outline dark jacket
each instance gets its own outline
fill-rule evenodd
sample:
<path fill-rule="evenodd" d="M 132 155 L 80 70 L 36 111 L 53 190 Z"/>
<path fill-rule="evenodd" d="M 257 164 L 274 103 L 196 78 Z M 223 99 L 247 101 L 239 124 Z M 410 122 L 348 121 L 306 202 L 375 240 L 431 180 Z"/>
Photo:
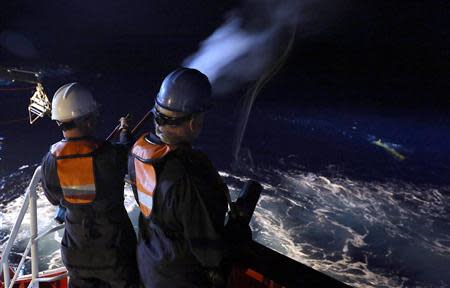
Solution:
<path fill-rule="evenodd" d="M 216 269 L 220 266 L 224 254 L 223 231 L 224 220 L 227 207 L 227 202 L 225 194 L 227 187 L 222 181 L 218 173 L 206 155 L 198 151 L 193 150 L 187 145 L 172 151 L 155 136 L 151 135 L 143 135 L 135 144 L 131 151 L 128 163 L 129 172 L 134 192 L 141 209 L 139 225 L 138 264 L 141 277 L 145 287 L 209 287 L 207 274 L 210 269 Z"/>
<path fill-rule="evenodd" d="M 117 271 L 124 271 L 123 266 L 135 266 L 136 236 L 124 205 L 124 177 L 126 170 L 127 148 L 119 145 L 115 146 L 110 143 L 89 138 L 79 138 L 75 139 L 65 139 L 53 145 L 49 153 L 44 157 L 42 165 L 44 193 L 53 205 L 63 205 L 67 210 L 65 220 L 66 226 L 61 245 L 63 261 L 69 272 L 75 270 L 79 276 L 82 271 L 89 272 L 103 270 L 110 270 L 112 275 Z M 133 269 L 128 269 L 126 277 L 138 278 L 137 273 L 133 274 Z"/>

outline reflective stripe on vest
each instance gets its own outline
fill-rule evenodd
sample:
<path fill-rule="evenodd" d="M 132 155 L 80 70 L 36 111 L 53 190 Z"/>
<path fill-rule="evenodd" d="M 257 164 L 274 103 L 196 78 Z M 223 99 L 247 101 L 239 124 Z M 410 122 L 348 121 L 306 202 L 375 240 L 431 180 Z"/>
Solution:
<path fill-rule="evenodd" d="M 67 202 L 75 204 L 85 204 L 93 202 L 96 196 L 96 190 L 94 172 L 94 161 L 92 153 L 99 145 L 98 143 L 91 140 L 80 140 L 78 141 L 61 141 L 52 146 L 51 153 L 56 156 L 57 164 L 57 173 L 62 190 L 64 198 Z"/>
<path fill-rule="evenodd" d="M 135 157 L 134 164 L 136 179 L 135 183 L 137 192 L 140 209 L 143 215 L 146 217 L 150 216 L 153 208 L 153 197 L 157 184 L 157 178 L 154 166 L 150 163 L 145 162 L 165 156 L 165 155 L 172 150 L 166 145 L 160 145 L 146 141 L 145 135 L 138 139 L 132 149 L 132 153 Z"/>
<path fill-rule="evenodd" d="M 137 188 L 139 204 L 141 212 L 147 217 L 150 216 L 153 205 L 153 195 L 156 185 L 157 180 L 155 170 L 152 164 L 147 164 L 135 159 L 134 163 L 135 167 L 136 179 L 136 188 Z"/>

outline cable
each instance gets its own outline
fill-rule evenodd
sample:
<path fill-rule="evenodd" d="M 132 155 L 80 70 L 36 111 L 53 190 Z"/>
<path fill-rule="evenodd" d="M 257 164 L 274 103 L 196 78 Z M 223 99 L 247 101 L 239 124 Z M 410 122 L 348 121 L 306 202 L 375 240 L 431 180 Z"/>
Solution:
<path fill-rule="evenodd" d="M 17 91 L 32 90 L 36 88 L 37 87 L 17 87 L 15 88 L 0 88 L 0 91 Z"/>
<path fill-rule="evenodd" d="M 295 25 L 294 27 L 286 48 L 275 63 L 271 66 L 266 71 L 250 89 L 246 92 L 241 110 L 240 116 L 237 127 L 235 131 L 235 135 L 233 143 L 233 166 L 237 166 L 238 162 L 239 153 L 246 128 L 251 110 L 254 102 L 257 96 L 262 89 L 281 69 L 285 63 L 293 46 L 297 30 Z"/>
<path fill-rule="evenodd" d="M 12 119 L 8 120 L 0 121 L 0 125 L 4 125 L 20 122 L 30 119 L 28 117 L 24 117 L 26 118 Z"/>

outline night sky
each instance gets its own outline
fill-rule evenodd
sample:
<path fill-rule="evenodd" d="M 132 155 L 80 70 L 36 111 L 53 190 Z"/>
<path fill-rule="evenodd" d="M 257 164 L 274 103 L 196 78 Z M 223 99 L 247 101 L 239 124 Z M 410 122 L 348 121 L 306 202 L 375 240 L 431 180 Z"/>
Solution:
<path fill-rule="evenodd" d="M 287 97 L 310 103 L 357 105 L 438 110 L 445 113 L 450 108 L 449 83 L 450 5 L 448 1 L 375 1 L 349 0 L 309 1 L 305 12 L 300 18 L 295 45 L 285 66 L 270 84 L 262 97 L 277 99 L 281 93 Z M 241 1 L 122 1 L 102 1 L 47 1 L 40 3 L 33 1 L 2 1 L 0 12 L 0 30 L 3 40 L 0 50 L 1 65 L 9 66 L 69 65 L 77 71 L 123 75 L 157 75 L 161 78 L 198 49 L 198 45 L 223 23 L 230 11 L 238 11 L 244 19 L 251 19 L 257 0 Z M 4 37 L 18 32 L 32 44 L 13 54 L 5 44 Z M 264 17 L 253 23 L 244 21 L 243 25 L 253 26 L 264 25 Z M 155 89 L 159 83 L 150 83 L 148 89 Z M 289 94 L 285 91 L 299 91 Z M 280 40 L 280 46 L 286 44 Z"/>

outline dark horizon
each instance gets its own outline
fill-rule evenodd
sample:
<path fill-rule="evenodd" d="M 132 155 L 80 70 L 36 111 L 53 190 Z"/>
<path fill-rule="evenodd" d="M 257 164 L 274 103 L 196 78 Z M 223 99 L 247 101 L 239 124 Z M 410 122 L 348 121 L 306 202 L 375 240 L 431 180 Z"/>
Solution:
<path fill-rule="evenodd" d="M 449 91 L 449 52 L 450 30 L 447 21 L 449 4 L 445 1 L 434 1 L 428 4 L 421 1 L 392 1 L 385 3 L 370 1 L 336 0 L 325 5 L 311 0 L 307 19 L 300 21 L 294 47 L 284 67 L 268 86 L 269 93 L 262 93 L 261 98 L 276 99 L 280 87 L 286 87 L 290 93 L 286 97 L 306 103 L 336 104 L 418 109 L 446 111 L 450 106 Z M 205 39 L 224 22 L 230 11 L 240 11 L 245 19 L 245 13 L 249 14 L 252 1 L 221 1 L 220 4 L 200 1 L 140 1 L 133 5 L 125 1 L 97 1 L 93 3 L 51 1 L 38 8 L 31 0 L 18 3 L 2 3 L 0 26 L 2 38 L 0 49 L 1 65 L 30 67 L 68 65 L 81 74 L 95 75 L 99 73 L 112 76 L 148 79 L 160 77 L 182 63 L 185 58 L 197 51 L 200 42 Z M 5 42 L 5 35 L 11 38 L 11 33 L 23 36 L 28 43 L 14 54 Z M 252 29 L 256 29 L 265 23 L 244 23 Z M 280 41 L 279 48 L 283 49 L 286 41 Z"/>

